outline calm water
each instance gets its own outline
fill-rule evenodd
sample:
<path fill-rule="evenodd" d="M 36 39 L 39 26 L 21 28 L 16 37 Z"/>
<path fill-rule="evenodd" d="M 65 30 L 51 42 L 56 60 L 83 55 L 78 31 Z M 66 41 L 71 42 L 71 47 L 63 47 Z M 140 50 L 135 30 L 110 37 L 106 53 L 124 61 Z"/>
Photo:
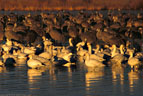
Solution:
<path fill-rule="evenodd" d="M 0 94 L 7 96 L 6 94 L 19 94 L 17 96 L 68 96 L 141 96 L 143 93 L 143 72 L 139 71 L 135 72 L 129 70 L 131 69 L 128 66 L 126 69 L 118 68 L 114 68 L 106 67 L 102 69 L 98 70 L 94 72 L 89 72 L 83 68 L 78 67 L 70 68 L 60 67 L 62 68 L 51 68 L 39 70 L 33 69 L 28 69 L 28 68 L 24 66 L 19 66 L 21 67 L 12 68 L 1 71 L 0 76 Z M 9 95 L 11 96 L 15 96 L 16 95 Z"/>

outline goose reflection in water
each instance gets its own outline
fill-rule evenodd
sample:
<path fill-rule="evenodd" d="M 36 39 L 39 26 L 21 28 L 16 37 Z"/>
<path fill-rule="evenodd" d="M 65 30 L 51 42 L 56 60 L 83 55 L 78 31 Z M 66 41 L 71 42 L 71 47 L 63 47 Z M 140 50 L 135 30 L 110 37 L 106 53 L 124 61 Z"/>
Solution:
<path fill-rule="evenodd" d="M 120 80 L 124 80 L 124 66 L 117 64 L 113 64 L 111 68 L 112 70 L 112 77 L 113 81 L 117 81 L 118 76 L 117 78 L 118 74 L 120 79 Z"/>
<path fill-rule="evenodd" d="M 135 71 L 131 70 L 128 74 L 128 77 L 130 90 L 131 93 L 135 91 L 134 90 L 135 84 L 137 84 L 140 77 L 139 73 L 141 73 L 139 71 Z"/>
<path fill-rule="evenodd" d="M 121 89 L 122 93 L 124 90 L 123 91 L 124 87 L 124 69 L 125 67 L 123 65 L 119 64 L 113 64 L 111 67 L 112 71 L 111 69 L 112 73 L 112 82 L 114 86 L 113 86 L 115 91 L 119 89 L 118 88 L 117 86 L 119 81 Z"/>
<path fill-rule="evenodd" d="M 86 90 L 89 91 L 91 87 L 91 86 L 95 86 L 92 84 L 99 81 L 101 81 L 102 78 L 100 78 L 104 76 L 104 68 L 99 68 L 94 71 L 90 71 L 90 69 L 87 70 L 89 71 L 85 74 L 85 78 Z"/>
<path fill-rule="evenodd" d="M 28 77 L 28 80 L 29 84 L 33 84 L 37 82 L 41 77 L 43 72 L 45 72 L 45 70 L 41 69 L 28 69 L 27 73 Z"/>

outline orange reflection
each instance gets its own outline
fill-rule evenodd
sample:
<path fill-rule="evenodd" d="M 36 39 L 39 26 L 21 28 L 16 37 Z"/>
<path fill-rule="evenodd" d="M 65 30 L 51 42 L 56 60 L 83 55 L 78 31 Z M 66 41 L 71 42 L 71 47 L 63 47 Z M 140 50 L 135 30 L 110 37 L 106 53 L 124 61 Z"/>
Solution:
<path fill-rule="evenodd" d="M 119 74 L 119 78 L 121 82 L 119 83 L 123 84 L 123 82 L 122 82 L 124 79 L 124 67 L 122 65 L 114 64 L 113 64 L 111 68 L 112 68 L 112 77 L 114 84 L 116 80 L 117 82 L 117 78 Z"/>
<path fill-rule="evenodd" d="M 6 72 L 6 68 L 4 67 L 0 67 L 0 73 L 2 73 Z"/>
<path fill-rule="evenodd" d="M 104 76 L 104 72 L 103 68 L 101 69 L 101 68 L 95 71 L 89 71 L 85 74 L 85 78 L 86 90 L 89 91 L 90 89 L 90 85 L 91 87 L 92 83 L 100 81 L 102 78 L 100 78 Z"/>
<path fill-rule="evenodd" d="M 136 71 L 131 70 L 128 74 L 129 84 L 131 93 L 132 92 L 134 91 L 133 87 L 134 89 L 134 83 L 135 85 L 138 81 L 139 77 L 139 73 L 140 72 Z"/>
<path fill-rule="evenodd" d="M 56 80 L 56 77 L 55 72 L 56 68 L 52 66 L 49 66 L 48 71 L 49 69 L 50 80 Z"/>
<path fill-rule="evenodd" d="M 40 77 L 45 70 L 41 69 L 36 70 L 38 69 L 28 69 L 27 73 L 28 77 L 29 84 L 32 84 L 38 81 L 41 77 Z"/>
<path fill-rule="evenodd" d="M 124 85 L 124 67 L 122 65 L 118 64 L 113 64 L 111 68 L 112 70 L 112 82 L 114 86 L 114 90 L 118 89 L 117 88 L 117 84 L 119 83 L 117 83 L 119 80 L 121 87 L 122 92 L 124 88 L 123 89 Z"/>

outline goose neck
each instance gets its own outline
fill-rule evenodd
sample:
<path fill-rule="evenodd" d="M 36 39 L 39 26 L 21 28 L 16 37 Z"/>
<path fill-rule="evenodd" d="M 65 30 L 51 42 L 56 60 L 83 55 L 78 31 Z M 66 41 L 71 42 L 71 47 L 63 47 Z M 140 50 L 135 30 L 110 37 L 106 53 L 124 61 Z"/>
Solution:
<path fill-rule="evenodd" d="M 120 50 L 121 54 L 124 54 L 123 47 L 124 46 L 120 46 Z"/>
<path fill-rule="evenodd" d="M 90 44 L 88 44 L 88 51 L 90 55 L 92 52 L 92 48 Z"/>
<path fill-rule="evenodd" d="M 112 56 L 110 57 L 114 57 L 116 52 L 116 46 L 113 47 Z"/>
<path fill-rule="evenodd" d="M 69 45 L 72 46 L 73 46 L 72 42 L 72 38 L 70 38 L 69 41 Z"/>
<path fill-rule="evenodd" d="M 133 56 L 133 52 L 130 52 L 130 57 L 128 58 L 132 58 Z"/>

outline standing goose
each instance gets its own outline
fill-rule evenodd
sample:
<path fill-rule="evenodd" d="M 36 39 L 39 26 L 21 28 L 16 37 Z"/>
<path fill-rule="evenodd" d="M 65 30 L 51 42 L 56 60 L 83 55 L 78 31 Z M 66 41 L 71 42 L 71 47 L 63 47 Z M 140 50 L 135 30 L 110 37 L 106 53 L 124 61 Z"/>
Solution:
<path fill-rule="evenodd" d="M 131 51 L 129 52 L 130 56 L 128 60 L 128 63 L 131 67 L 131 69 L 135 69 L 135 67 L 141 64 L 141 60 L 140 62 L 139 58 L 133 57 L 133 52 Z"/>

